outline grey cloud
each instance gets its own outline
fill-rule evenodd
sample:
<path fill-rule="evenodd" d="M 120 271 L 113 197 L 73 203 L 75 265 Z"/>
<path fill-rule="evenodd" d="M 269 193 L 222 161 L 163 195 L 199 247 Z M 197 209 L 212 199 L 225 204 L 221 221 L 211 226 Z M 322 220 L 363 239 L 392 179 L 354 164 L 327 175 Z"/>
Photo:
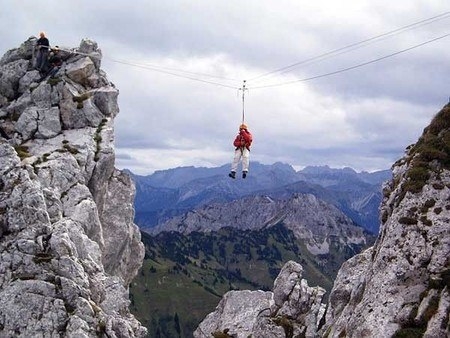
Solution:
<path fill-rule="evenodd" d="M 115 0 L 106 2 L 88 1 L 48 0 L 44 8 L 57 7 L 57 14 L 41 9 L 33 0 L 9 1 L 0 14 L 0 31 L 7 32 L 0 42 L 0 54 L 19 45 L 31 35 L 36 35 L 42 29 L 47 30 L 51 43 L 75 48 L 84 36 L 96 40 L 104 53 L 103 67 L 119 89 L 120 114 L 116 120 L 116 147 L 122 149 L 169 151 L 179 149 L 181 154 L 198 149 L 214 149 L 218 154 L 206 153 L 203 160 L 209 157 L 218 164 L 227 163 L 232 151 L 231 143 L 240 120 L 240 103 L 236 91 L 203 84 L 193 85 L 190 80 L 158 75 L 149 71 L 115 63 L 107 58 L 162 60 L 169 58 L 180 61 L 225 54 L 224 64 L 217 64 L 217 69 L 232 69 L 237 77 L 261 74 L 446 11 L 446 5 L 422 0 L 400 5 L 388 0 L 346 2 L 346 8 L 340 8 L 338 2 L 281 0 L 276 3 L 258 0 L 238 1 L 144 1 L 126 2 Z M 431 118 L 448 100 L 449 52 L 445 49 L 448 39 L 419 49 L 351 71 L 278 89 L 250 90 L 247 103 L 248 121 L 255 130 L 255 142 L 252 159 L 267 163 L 281 160 L 295 165 L 326 164 L 338 166 L 346 165 L 363 168 L 388 167 L 402 154 L 405 147 L 415 141 Z M 334 71 L 385 55 L 443 33 L 448 20 L 438 24 L 426 26 L 305 67 L 298 67 L 288 74 L 299 79 Z M 343 112 L 340 121 L 325 119 L 323 133 L 342 133 L 349 129 L 350 134 L 327 138 L 318 131 L 314 135 L 302 121 L 315 113 L 314 109 Z M 149 165 L 141 157 L 120 152 L 117 158 L 121 166 L 128 165 L 140 169 L 158 167 L 156 158 Z M 286 108 L 298 111 L 299 119 L 283 113 Z M 193 161 L 188 155 L 184 158 L 174 158 L 172 162 Z M 271 78 L 257 83 L 273 83 Z M 283 91 L 293 94 L 281 98 Z M 335 123 L 341 126 L 334 131 L 332 127 Z M 185 156 L 171 152 L 168 156 Z M 334 144 L 333 139 L 339 139 L 340 143 Z M 288 124 L 285 131 L 280 125 Z M 311 100 L 306 107 L 304 100 Z"/>
<path fill-rule="evenodd" d="M 120 149 L 118 149 L 118 152 L 116 154 L 116 159 L 126 161 L 131 160 L 129 161 L 134 160 L 135 160 L 135 158 L 128 154 L 120 152 Z"/>

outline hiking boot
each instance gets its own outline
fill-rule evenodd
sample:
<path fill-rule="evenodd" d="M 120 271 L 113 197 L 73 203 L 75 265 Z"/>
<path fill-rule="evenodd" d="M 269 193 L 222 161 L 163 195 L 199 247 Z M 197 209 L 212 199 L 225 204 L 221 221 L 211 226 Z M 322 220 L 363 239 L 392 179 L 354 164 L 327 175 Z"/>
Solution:
<path fill-rule="evenodd" d="M 247 172 L 245 171 L 243 171 L 242 176 L 243 179 L 245 179 L 247 175 Z"/>
<path fill-rule="evenodd" d="M 228 176 L 234 179 L 235 179 L 235 174 L 237 174 L 233 171 L 231 171 Z"/>

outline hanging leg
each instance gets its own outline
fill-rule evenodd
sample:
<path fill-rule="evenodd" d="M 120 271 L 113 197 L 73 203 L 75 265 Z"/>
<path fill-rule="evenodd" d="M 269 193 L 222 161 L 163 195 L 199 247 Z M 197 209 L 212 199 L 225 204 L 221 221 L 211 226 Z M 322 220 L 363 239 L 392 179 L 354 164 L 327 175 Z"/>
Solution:
<path fill-rule="evenodd" d="M 235 178 L 235 175 L 237 171 L 238 165 L 242 155 L 242 153 L 241 149 L 236 149 L 235 152 L 231 167 L 231 171 L 229 175 L 230 177 Z"/>
<path fill-rule="evenodd" d="M 246 148 L 244 148 L 242 152 L 242 162 L 243 178 L 246 178 L 249 168 L 249 159 L 250 153 L 248 149 Z"/>

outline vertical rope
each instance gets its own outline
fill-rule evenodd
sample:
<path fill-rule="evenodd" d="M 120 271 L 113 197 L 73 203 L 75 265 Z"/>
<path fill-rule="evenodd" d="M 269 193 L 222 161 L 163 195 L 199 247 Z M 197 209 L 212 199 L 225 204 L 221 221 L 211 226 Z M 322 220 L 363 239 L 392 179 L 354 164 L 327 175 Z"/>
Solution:
<path fill-rule="evenodd" d="M 242 123 L 246 122 L 245 121 L 245 91 L 247 90 L 246 85 L 246 80 L 244 80 L 243 83 L 243 85 L 241 89 L 242 91 Z"/>

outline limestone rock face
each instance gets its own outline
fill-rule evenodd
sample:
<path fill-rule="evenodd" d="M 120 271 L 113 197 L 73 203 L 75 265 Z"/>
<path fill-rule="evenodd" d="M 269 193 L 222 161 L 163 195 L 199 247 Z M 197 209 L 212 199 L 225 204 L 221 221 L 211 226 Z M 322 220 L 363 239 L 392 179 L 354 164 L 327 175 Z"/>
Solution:
<path fill-rule="evenodd" d="M 137 226 L 133 223 L 134 211 L 132 206 L 135 190 L 130 178 L 114 167 L 114 118 L 118 112 L 117 97 L 118 91 L 100 68 L 102 54 L 94 41 L 83 40 L 79 48 L 62 52 L 64 63 L 56 78 L 39 81 L 40 75 L 33 67 L 33 46 L 36 39 L 32 37 L 18 48 L 7 52 L 0 62 L 0 337 L 145 337 L 146 329 L 129 313 L 128 286 L 142 264 L 144 249 Z"/>
<path fill-rule="evenodd" d="M 449 289 L 450 283 L 450 161 L 450 106 L 446 105 L 436 116 L 416 144 L 408 149 L 406 155 L 393 166 L 394 179 L 385 185 L 384 190 L 385 197 L 381 207 L 381 219 L 383 223 L 378 240 L 373 247 L 345 263 L 339 272 L 332 291 L 324 330 L 330 338 L 344 335 L 350 337 L 378 337 L 407 336 L 448 337 L 450 332 L 449 325 L 450 301 Z"/>
<path fill-rule="evenodd" d="M 437 114 L 416 144 L 408 148 L 405 156 L 393 165 L 393 179 L 384 185 L 384 199 L 380 208 L 382 225 L 379 236 L 374 246 L 353 257 L 344 263 L 339 271 L 329 298 L 325 313 L 325 306 L 321 301 L 324 291 L 320 288 L 310 288 L 301 277 L 302 267 L 293 262 L 288 262 L 277 277 L 273 291 L 267 293 L 257 306 L 253 305 L 260 294 L 256 293 L 239 296 L 226 294 L 214 312 L 206 317 L 194 333 L 194 337 L 205 337 L 216 331 L 216 337 L 364 337 L 412 337 L 445 338 L 450 336 L 450 136 L 450 105 L 447 105 Z M 239 324 L 245 320 L 249 321 L 245 327 Z"/>

